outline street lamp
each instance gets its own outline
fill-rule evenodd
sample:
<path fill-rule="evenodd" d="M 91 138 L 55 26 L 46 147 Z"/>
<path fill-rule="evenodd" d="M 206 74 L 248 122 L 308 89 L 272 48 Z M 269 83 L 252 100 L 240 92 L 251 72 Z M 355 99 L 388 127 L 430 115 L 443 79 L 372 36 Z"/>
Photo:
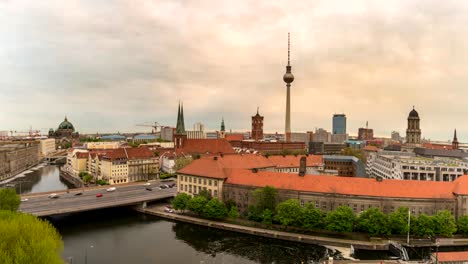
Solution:
<path fill-rule="evenodd" d="M 87 251 L 88 247 L 89 246 L 85 247 L 85 264 L 87 264 Z M 93 248 L 95 246 L 91 245 L 90 244 L 89 248 Z"/>

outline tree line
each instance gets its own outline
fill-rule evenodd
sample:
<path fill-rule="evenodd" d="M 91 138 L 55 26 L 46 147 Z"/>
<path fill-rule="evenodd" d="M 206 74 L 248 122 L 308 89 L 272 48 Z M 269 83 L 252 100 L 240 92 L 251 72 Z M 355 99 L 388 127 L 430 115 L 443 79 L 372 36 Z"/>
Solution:
<path fill-rule="evenodd" d="M 349 206 L 339 206 L 334 210 L 327 213 L 323 212 L 312 203 L 305 203 L 302 207 L 297 199 L 291 199 L 278 203 L 278 191 L 273 187 L 267 186 L 253 191 L 252 195 L 254 201 L 242 215 L 239 214 L 238 209 L 232 201 L 222 202 L 217 199 L 212 199 L 207 190 L 192 198 L 189 194 L 180 193 L 173 201 L 174 210 L 188 210 L 202 217 L 217 219 L 242 217 L 252 221 L 260 222 L 268 226 L 275 224 L 313 230 L 318 229 L 339 232 L 361 232 L 376 236 L 401 235 L 407 235 L 409 226 L 410 235 L 418 237 L 431 237 L 436 236 L 451 237 L 457 232 L 464 235 L 468 235 L 468 216 L 461 216 L 457 222 L 451 212 L 447 210 L 442 210 L 431 216 L 424 214 L 410 216 L 410 223 L 408 227 L 409 208 L 400 206 L 396 211 L 386 215 L 378 208 L 372 207 L 356 215 Z"/>

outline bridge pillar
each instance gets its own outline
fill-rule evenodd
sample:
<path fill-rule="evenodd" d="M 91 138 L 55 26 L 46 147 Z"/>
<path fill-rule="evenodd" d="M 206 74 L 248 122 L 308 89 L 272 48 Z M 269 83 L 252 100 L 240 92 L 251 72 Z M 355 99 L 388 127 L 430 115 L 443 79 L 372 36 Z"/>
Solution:
<path fill-rule="evenodd" d="M 144 210 L 147 206 L 147 202 L 143 202 L 142 207 Z"/>

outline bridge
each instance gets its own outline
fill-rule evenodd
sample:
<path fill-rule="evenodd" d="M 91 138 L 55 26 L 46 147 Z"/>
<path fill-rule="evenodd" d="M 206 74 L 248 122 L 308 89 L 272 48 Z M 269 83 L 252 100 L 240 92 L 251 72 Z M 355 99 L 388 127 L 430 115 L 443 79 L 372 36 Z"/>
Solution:
<path fill-rule="evenodd" d="M 134 205 L 140 204 L 146 207 L 146 203 L 173 197 L 177 194 L 177 187 L 162 189 L 157 188 L 161 185 L 174 182 L 154 182 L 149 186 L 145 186 L 144 183 L 136 183 L 121 185 L 114 185 L 116 190 L 112 192 L 107 192 L 106 189 L 112 187 L 108 185 L 104 186 L 75 189 L 70 189 L 69 192 L 65 191 L 61 191 L 42 193 L 25 194 L 21 196 L 22 201 L 20 205 L 19 211 L 41 217 L 73 213 L 107 208 Z M 60 198 L 47 198 L 52 193 L 56 193 Z M 97 193 L 102 193 L 102 197 L 96 197 Z M 146 190 L 147 187 L 151 187 L 152 191 Z M 82 192 L 81 196 L 75 194 Z"/>
<path fill-rule="evenodd" d="M 45 161 L 50 164 L 62 164 L 66 163 L 67 151 L 65 150 L 57 150 L 56 152 L 50 153 L 45 157 Z"/>

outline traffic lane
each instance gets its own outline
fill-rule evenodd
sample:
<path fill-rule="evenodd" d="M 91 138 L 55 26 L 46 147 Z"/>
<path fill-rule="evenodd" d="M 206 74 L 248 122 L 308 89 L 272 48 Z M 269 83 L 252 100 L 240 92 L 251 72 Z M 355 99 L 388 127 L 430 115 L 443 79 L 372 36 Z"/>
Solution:
<path fill-rule="evenodd" d="M 80 198 L 82 199 L 68 200 L 59 198 L 55 199 L 48 199 L 47 201 L 38 203 L 31 203 L 31 205 L 27 207 L 21 207 L 20 210 L 26 212 L 38 211 L 42 211 L 57 208 L 71 207 L 98 203 L 105 202 L 113 202 L 113 203 L 127 199 L 139 199 L 143 198 L 148 199 L 152 199 L 162 195 L 175 195 L 177 191 L 175 188 L 170 188 L 154 191 L 148 191 L 144 189 L 134 192 L 130 192 L 120 193 L 114 192 L 105 194 L 101 197 L 91 196 Z"/>
<path fill-rule="evenodd" d="M 99 193 L 98 191 L 85 193 L 79 196 L 75 196 L 71 194 L 68 196 L 62 196 L 58 198 L 50 199 L 52 198 L 44 198 L 40 200 L 33 201 L 23 202 L 20 207 L 21 210 L 25 210 L 36 207 L 45 206 L 60 206 L 66 204 L 74 205 L 72 203 L 86 203 L 96 201 L 96 199 L 102 199 L 105 197 L 104 199 L 115 197 L 115 198 L 129 196 L 139 196 L 143 192 L 161 192 L 163 193 L 168 192 L 172 192 L 169 190 L 174 190 L 175 193 L 175 188 L 163 189 L 159 190 L 155 188 L 151 191 L 147 191 L 146 188 L 133 188 L 130 190 L 118 190 L 111 192 L 106 192 L 102 193 L 104 197 L 96 197 L 96 194 Z"/>
<path fill-rule="evenodd" d="M 97 194 L 98 193 L 106 193 L 106 191 L 109 187 L 107 185 L 107 187 L 99 189 L 72 189 L 74 190 L 68 193 L 62 193 L 58 194 L 59 196 L 60 197 L 56 199 L 73 199 L 77 198 L 91 195 L 93 196 Z M 125 186 L 119 187 L 115 187 L 117 191 L 122 192 L 120 193 L 131 191 L 135 191 L 143 189 L 150 187 L 154 189 L 158 189 L 156 188 L 162 185 L 162 184 L 153 185 L 147 186 L 143 184 L 139 185 Z M 48 194 L 42 196 L 28 197 L 28 201 L 21 203 L 27 204 L 31 204 L 34 200 L 34 202 L 41 201 L 49 201 Z M 76 193 L 80 193 L 81 191 L 82 195 L 79 195 L 75 196 Z"/>
<path fill-rule="evenodd" d="M 110 207 L 136 203 L 143 202 L 147 200 L 158 199 L 169 196 L 173 196 L 176 192 L 170 192 L 160 193 L 156 195 L 152 194 L 148 192 L 143 194 L 122 197 L 118 199 L 111 199 L 113 198 L 105 199 L 98 199 L 92 203 L 76 203 L 72 206 L 67 206 L 67 204 L 59 206 L 57 203 L 53 206 L 34 208 L 30 210 L 24 210 L 23 212 L 29 213 L 40 214 L 44 212 L 51 212 L 50 215 L 55 214 L 57 210 L 61 213 L 68 212 L 72 212 L 76 211 L 97 209 L 105 207 Z"/>

